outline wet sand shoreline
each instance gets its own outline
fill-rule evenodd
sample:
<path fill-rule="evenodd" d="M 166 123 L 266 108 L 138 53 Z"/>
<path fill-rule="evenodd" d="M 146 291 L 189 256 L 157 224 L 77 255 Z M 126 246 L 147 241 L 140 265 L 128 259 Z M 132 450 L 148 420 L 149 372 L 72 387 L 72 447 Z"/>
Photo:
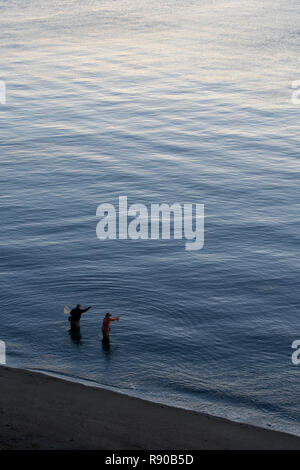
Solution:
<path fill-rule="evenodd" d="M 1 392 L 0 397 L 0 450 L 29 449 L 53 449 L 156 450 L 247 449 L 300 449 L 300 437 L 284 433 L 242 424 L 196 412 L 150 402 L 104 389 L 88 386 L 35 372 L 1 366 L 0 371 Z"/>

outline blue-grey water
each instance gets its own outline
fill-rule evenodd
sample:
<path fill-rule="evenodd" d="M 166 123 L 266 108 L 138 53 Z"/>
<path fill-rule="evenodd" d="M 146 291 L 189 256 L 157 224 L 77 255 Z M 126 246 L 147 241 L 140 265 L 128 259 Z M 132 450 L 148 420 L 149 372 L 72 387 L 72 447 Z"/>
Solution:
<path fill-rule="evenodd" d="M 152 0 L 64 0 L 48 2 L 44 0 L 0 1 L 1 78 L 7 85 L 7 104 L 0 104 L 0 212 L 1 216 L 0 247 L 1 312 L 0 339 L 7 341 L 7 365 L 42 370 L 87 380 L 140 397 L 300 434 L 299 368 L 291 362 L 291 342 L 300 338 L 299 319 L 300 290 L 299 229 L 300 196 L 299 131 L 300 105 L 291 103 L 292 81 L 300 79 L 299 60 L 300 12 L 297 0 Z M 182 240 L 158 241 L 99 241 L 96 236 L 96 207 L 104 201 L 116 205 L 120 196 L 128 196 L 129 203 L 205 203 L 205 244 L 202 251 L 186 251 Z M 82 320 L 80 343 L 70 336 L 67 316 L 62 313 L 64 304 L 74 306 L 77 302 L 94 307 Z M 99 333 L 103 316 L 107 310 L 122 317 L 118 324 L 113 324 L 110 351 L 103 351 Z"/>

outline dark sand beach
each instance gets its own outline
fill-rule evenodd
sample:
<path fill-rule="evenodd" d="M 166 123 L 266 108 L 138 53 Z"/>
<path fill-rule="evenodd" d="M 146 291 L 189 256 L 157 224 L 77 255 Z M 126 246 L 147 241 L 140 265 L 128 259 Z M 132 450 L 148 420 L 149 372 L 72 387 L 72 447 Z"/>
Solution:
<path fill-rule="evenodd" d="M 33 372 L 10 368 L 2 366 L 0 370 L 1 393 L 0 398 L 0 449 L 94 449 L 117 450 L 125 449 L 136 450 L 142 449 L 155 450 L 179 449 L 184 450 L 219 449 L 300 449 L 300 438 L 292 435 L 229 421 L 200 413 L 153 403 L 106 390 L 87 386 Z"/>

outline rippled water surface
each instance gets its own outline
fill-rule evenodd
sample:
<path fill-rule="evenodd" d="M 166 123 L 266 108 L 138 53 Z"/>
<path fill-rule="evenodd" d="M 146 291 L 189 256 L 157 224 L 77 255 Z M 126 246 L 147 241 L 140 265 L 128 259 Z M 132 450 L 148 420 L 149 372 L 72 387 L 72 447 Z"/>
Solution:
<path fill-rule="evenodd" d="M 300 434 L 299 368 L 291 363 L 291 342 L 299 337 L 300 266 L 299 257 L 299 106 L 291 104 L 292 81 L 300 79 L 299 62 L 300 11 L 296 0 L 241 0 L 91 1 L 0 0 L 1 79 L 7 83 L 7 104 L 0 106 L 0 210 L 1 220 L 0 243 L 1 316 L 0 337 L 7 342 L 7 365 L 44 370 L 84 379 L 142 397 Z M 203 251 L 185 251 L 183 241 L 99 241 L 96 237 L 96 207 L 104 201 L 117 205 L 119 195 L 127 195 L 130 203 L 205 203 L 205 243 Z M 95 307 L 82 319 L 81 338 L 71 338 L 62 305 L 79 303 Z M 122 317 L 113 327 L 110 351 L 101 349 L 100 323 L 107 309 Z"/>

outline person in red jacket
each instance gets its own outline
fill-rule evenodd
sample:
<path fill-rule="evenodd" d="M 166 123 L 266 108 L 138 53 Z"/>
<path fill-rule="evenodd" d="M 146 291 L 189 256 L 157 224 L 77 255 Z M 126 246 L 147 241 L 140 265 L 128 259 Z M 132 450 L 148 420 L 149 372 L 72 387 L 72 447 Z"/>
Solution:
<path fill-rule="evenodd" d="M 110 325 L 112 321 L 118 321 L 119 319 L 119 317 L 112 318 L 110 313 L 108 311 L 103 319 L 102 328 L 103 341 L 109 341 L 110 331 Z"/>

